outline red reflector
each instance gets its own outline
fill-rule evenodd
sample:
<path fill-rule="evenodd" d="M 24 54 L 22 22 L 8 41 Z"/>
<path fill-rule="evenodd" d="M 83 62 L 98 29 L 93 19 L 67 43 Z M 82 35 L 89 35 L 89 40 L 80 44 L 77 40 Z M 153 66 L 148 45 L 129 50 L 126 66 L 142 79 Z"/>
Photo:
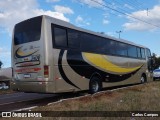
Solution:
<path fill-rule="evenodd" d="M 47 78 L 49 77 L 49 66 L 44 66 L 44 77 Z"/>

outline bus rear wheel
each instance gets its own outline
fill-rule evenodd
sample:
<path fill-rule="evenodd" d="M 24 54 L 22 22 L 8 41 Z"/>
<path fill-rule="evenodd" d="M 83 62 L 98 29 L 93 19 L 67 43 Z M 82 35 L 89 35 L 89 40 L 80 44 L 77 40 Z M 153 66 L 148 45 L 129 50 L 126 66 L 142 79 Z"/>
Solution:
<path fill-rule="evenodd" d="M 102 88 L 102 84 L 101 79 L 100 79 L 97 77 L 92 77 L 89 84 L 89 91 L 92 95 L 93 94 L 100 91 Z"/>

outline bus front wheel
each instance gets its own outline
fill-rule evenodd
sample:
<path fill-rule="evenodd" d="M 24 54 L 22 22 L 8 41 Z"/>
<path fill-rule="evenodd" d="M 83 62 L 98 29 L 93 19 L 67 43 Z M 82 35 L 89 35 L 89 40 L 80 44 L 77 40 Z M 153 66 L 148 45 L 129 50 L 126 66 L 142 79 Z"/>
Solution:
<path fill-rule="evenodd" d="M 146 76 L 144 75 L 142 75 L 140 81 L 142 82 L 140 83 L 145 83 L 146 81 Z"/>
<path fill-rule="evenodd" d="M 102 88 L 102 84 L 101 79 L 100 79 L 97 77 L 92 77 L 89 84 L 89 91 L 92 95 L 93 94 L 101 90 Z"/>

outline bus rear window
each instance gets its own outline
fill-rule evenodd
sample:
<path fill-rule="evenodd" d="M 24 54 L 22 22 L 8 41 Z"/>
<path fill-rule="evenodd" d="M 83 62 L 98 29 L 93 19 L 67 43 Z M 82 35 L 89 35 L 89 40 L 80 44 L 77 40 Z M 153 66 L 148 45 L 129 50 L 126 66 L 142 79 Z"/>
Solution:
<path fill-rule="evenodd" d="M 14 44 L 17 45 L 30 42 L 36 41 L 40 39 L 41 31 L 42 16 L 38 16 L 40 17 L 36 17 L 25 21 L 20 23 L 15 26 L 14 37 Z"/>

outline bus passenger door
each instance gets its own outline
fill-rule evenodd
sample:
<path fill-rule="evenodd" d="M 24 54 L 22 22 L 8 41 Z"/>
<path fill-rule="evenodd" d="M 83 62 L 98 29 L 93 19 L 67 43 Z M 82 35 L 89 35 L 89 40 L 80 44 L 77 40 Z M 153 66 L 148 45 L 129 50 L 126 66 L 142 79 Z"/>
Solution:
<path fill-rule="evenodd" d="M 148 51 L 146 51 L 147 55 L 147 63 L 148 73 L 147 77 L 148 75 L 149 80 L 152 80 L 153 78 L 154 62 L 154 58 L 153 60 L 154 57 L 151 56 L 151 53 L 149 49 L 145 49 Z"/>
<path fill-rule="evenodd" d="M 154 61 L 152 55 L 151 57 L 151 53 L 149 49 L 147 49 L 147 60 L 148 70 L 149 72 L 153 72 L 154 67 L 153 69 L 154 65 L 153 67 L 154 64 Z"/>

